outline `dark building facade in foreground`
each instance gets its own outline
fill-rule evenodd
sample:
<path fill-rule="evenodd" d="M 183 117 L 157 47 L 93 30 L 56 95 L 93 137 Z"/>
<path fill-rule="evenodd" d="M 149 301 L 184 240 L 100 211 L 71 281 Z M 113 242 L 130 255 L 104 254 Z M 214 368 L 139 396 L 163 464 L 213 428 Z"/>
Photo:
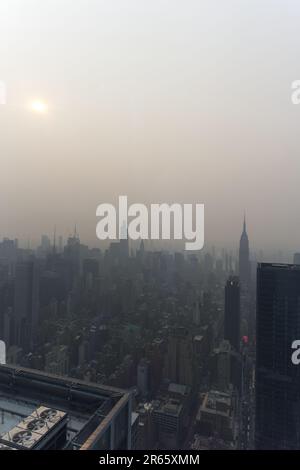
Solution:
<path fill-rule="evenodd" d="M 257 276 L 257 318 L 256 322 L 257 334 L 256 359 L 256 388 L 255 445 L 257 449 L 294 449 L 299 448 L 300 442 L 300 367 L 293 364 L 291 358 L 293 351 L 291 347 L 293 341 L 300 338 L 300 265 L 270 264 L 263 263 L 258 265 Z"/>
<path fill-rule="evenodd" d="M 131 393 L 116 388 L 87 383 L 76 379 L 58 377 L 33 370 L 1 365 L 0 370 L 0 449 L 27 450 L 71 449 L 75 450 L 114 449 L 131 449 Z"/>

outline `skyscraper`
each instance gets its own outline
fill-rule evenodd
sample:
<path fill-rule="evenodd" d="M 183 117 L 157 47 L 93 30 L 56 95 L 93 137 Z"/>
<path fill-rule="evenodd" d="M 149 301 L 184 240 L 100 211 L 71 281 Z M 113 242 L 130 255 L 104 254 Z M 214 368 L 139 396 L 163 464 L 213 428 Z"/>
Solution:
<path fill-rule="evenodd" d="M 300 266 L 271 264 L 262 263 L 258 265 L 257 276 L 257 292 L 256 379 L 256 393 L 255 444 L 257 449 L 292 449 L 299 448 L 300 442 L 300 367 L 293 364 L 291 360 L 292 351 L 291 346 L 293 341 L 300 338 Z"/>
<path fill-rule="evenodd" d="M 300 253 L 296 253 L 294 254 L 294 258 L 293 260 L 294 264 L 300 264 Z"/>
<path fill-rule="evenodd" d="M 239 276 L 242 290 L 246 290 L 249 288 L 250 280 L 250 271 L 249 248 L 249 242 L 246 227 L 246 219 L 244 216 L 243 231 L 240 239 L 239 254 Z"/>
<path fill-rule="evenodd" d="M 181 327 L 174 327 L 169 337 L 168 343 L 167 360 L 167 369 L 168 379 L 172 382 L 185 385 L 192 385 L 193 381 L 192 360 L 193 360 L 192 339 L 188 329 Z"/>
<path fill-rule="evenodd" d="M 37 328 L 38 322 L 39 292 L 39 278 L 37 262 L 33 260 L 31 261 L 21 262 L 16 265 L 16 271 L 14 295 L 14 309 L 16 329 L 16 340 L 18 345 L 22 347 L 26 351 L 31 350 L 36 339 L 35 336 Z"/>
<path fill-rule="evenodd" d="M 240 289 L 239 278 L 235 276 L 231 276 L 228 280 L 225 287 L 225 298 L 224 321 L 224 339 L 229 341 L 232 347 L 237 351 L 239 351 L 240 341 Z"/>

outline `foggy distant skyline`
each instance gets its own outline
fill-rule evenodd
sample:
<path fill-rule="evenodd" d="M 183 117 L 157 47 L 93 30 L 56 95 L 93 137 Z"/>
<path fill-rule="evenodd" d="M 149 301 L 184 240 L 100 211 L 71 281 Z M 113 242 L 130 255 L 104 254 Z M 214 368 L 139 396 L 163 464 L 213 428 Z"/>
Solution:
<path fill-rule="evenodd" d="M 105 0 L 2 0 L 0 4 L 0 79 L 6 83 L 8 104 L 0 106 L 0 129 L 1 159 L 0 240 L 5 236 L 38 243 L 42 232 L 51 236 L 56 224 L 57 234 L 67 238 L 76 222 L 82 241 L 92 246 L 100 246 L 96 236 L 96 207 L 103 202 L 115 203 L 119 195 L 126 194 L 131 203 L 205 203 L 205 246 L 238 246 L 245 210 L 251 250 L 263 249 L 300 251 L 299 150 L 300 106 L 291 105 L 291 82 L 300 78 L 300 5 L 298 1 L 256 0 L 241 1 L 191 0 L 185 1 Z M 46 115 L 30 112 L 29 103 L 35 99 L 45 100 L 50 109 Z"/>

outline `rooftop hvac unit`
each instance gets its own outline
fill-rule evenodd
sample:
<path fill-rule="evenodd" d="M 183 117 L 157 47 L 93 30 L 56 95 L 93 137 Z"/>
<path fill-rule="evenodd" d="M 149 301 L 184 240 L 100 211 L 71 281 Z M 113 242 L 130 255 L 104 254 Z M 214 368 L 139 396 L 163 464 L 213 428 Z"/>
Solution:
<path fill-rule="evenodd" d="M 45 449 L 58 448 L 66 440 L 67 415 L 65 412 L 42 406 L 34 411 L 31 415 L 24 419 L 15 427 L 1 438 L 1 443 L 16 447 L 18 449 Z"/>
<path fill-rule="evenodd" d="M 8 444 L 17 448 L 29 449 L 33 448 L 34 444 L 39 440 L 40 436 L 40 435 L 32 432 L 28 430 L 23 430 L 22 428 L 16 427 L 10 431 L 2 437 L 2 440 Z"/>

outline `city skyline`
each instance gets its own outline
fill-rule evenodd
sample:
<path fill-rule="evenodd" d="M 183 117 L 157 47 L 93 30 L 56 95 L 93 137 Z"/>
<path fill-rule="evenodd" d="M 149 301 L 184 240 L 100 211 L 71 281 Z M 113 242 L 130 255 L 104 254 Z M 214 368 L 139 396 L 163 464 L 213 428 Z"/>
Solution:
<path fill-rule="evenodd" d="M 100 463 L 130 467 L 146 464 L 201 464 L 205 454 L 212 463 L 215 450 L 244 451 L 300 449 L 300 221 L 299 175 L 300 71 L 300 0 L 112 0 L 0 0 L 0 159 L 0 450 L 18 451 L 53 450 L 93 450 L 97 453 L 77 452 L 78 460 L 84 455 Z M 245 454 L 237 452 L 234 456 L 245 460 Z M 254 463 L 248 453 L 246 461 L 252 467 Z"/>
<path fill-rule="evenodd" d="M 252 246 L 297 250 L 300 230 L 297 190 L 299 169 L 298 137 L 299 108 L 291 103 L 291 84 L 300 72 L 297 60 L 300 49 L 298 30 L 300 7 L 295 1 L 277 2 L 268 8 L 268 2 L 229 0 L 222 8 L 217 1 L 190 1 L 188 8 L 184 2 L 163 0 L 157 4 L 134 0 L 109 4 L 104 1 L 76 2 L 39 1 L 3 0 L 0 7 L 0 28 L 1 80 L 6 86 L 6 104 L 0 106 L 1 150 L 2 164 L 5 169 L 0 206 L 2 232 L 9 237 L 37 238 L 40 233 L 46 233 L 56 224 L 64 232 L 71 231 L 76 220 L 83 240 L 94 241 L 96 207 L 103 202 L 116 203 L 116 194 L 127 194 L 132 203 L 205 203 L 207 243 L 225 246 L 232 244 L 239 230 L 241 213 L 246 209 L 251 228 Z M 268 231 L 264 228 L 268 213 Z M 48 113 L 40 113 L 46 105 Z"/>
<path fill-rule="evenodd" d="M 281 246 L 271 248 L 269 247 L 253 246 L 252 238 L 249 242 L 247 233 L 245 231 L 245 212 L 240 224 L 242 228 L 240 239 L 240 246 L 238 250 L 237 245 L 239 236 L 228 245 L 204 243 L 204 247 L 200 250 L 197 250 L 191 253 L 197 254 L 201 257 L 203 254 L 216 251 L 220 255 L 224 249 L 241 260 L 244 265 L 246 264 L 246 271 L 248 262 L 265 261 L 283 263 L 294 263 L 299 264 L 295 260 L 300 250 L 296 248 L 285 249 Z M 40 248 L 47 238 L 48 248 L 52 247 L 61 252 L 63 248 L 67 243 L 69 238 L 78 237 L 81 243 L 92 248 L 97 248 L 105 251 L 110 247 L 111 240 L 98 240 L 95 235 L 95 240 L 91 241 L 82 238 L 80 234 L 80 228 L 76 223 L 71 230 L 59 232 L 56 225 L 53 228 L 52 232 L 42 233 L 35 240 L 29 237 L 25 238 L 9 237 L 4 234 L 2 240 L 15 240 L 20 248 L 34 251 Z M 155 240 L 149 239 L 143 240 L 149 251 L 184 252 L 187 257 L 190 253 L 184 249 L 184 240 L 175 240 L 171 238 L 170 240 Z M 139 248 L 142 239 L 132 240 L 128 237 L 130 249 L 136 252 Z M 246 242 L 246 251 L 245 256 L 243 246 Z M 243 242 L 243 236 L 246 233 L 246 240 Z M 242 258 L 238 252 L 242 253 Z"/>

